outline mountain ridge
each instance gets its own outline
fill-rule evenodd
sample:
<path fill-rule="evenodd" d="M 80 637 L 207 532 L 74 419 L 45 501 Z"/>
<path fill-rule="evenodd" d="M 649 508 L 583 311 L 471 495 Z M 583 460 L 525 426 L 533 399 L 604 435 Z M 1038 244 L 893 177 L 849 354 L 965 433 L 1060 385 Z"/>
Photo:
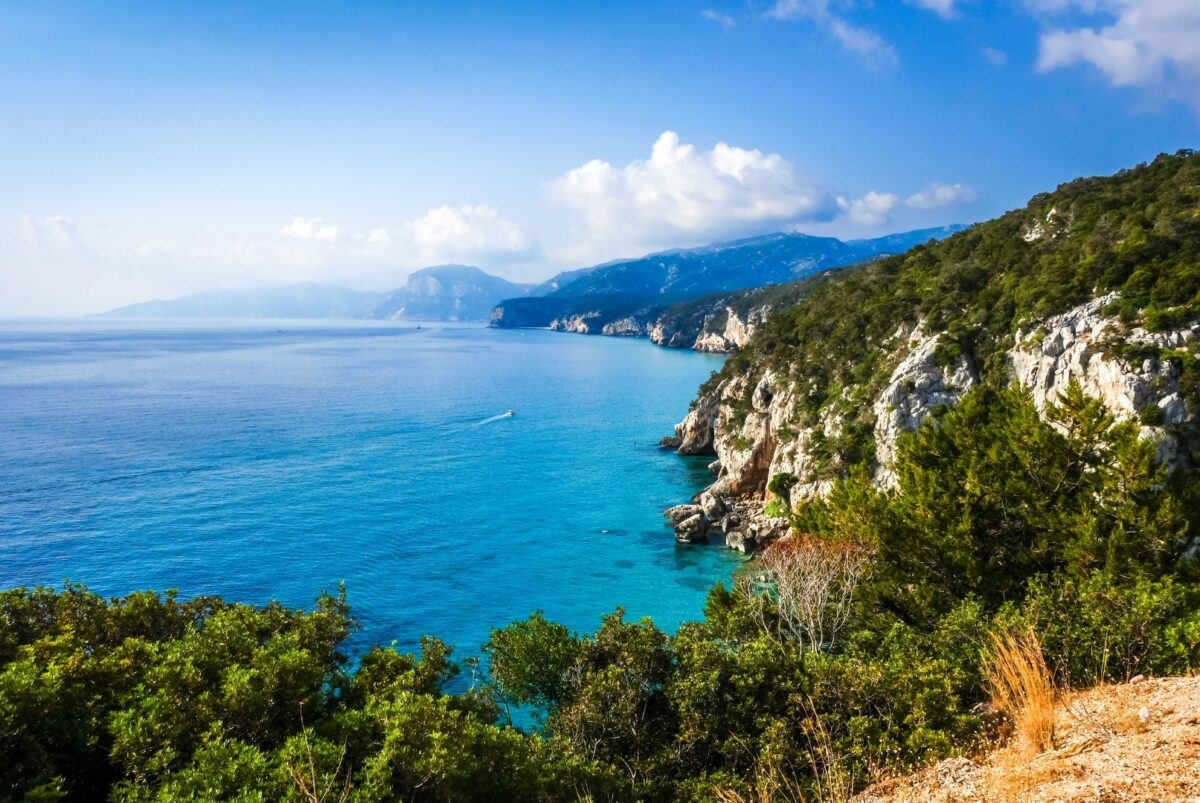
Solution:
<path fill-rule="evenodd" d="M 686 249 L 675 249 L 585 269 L 581 275 L 560 274 L 522 298 L 504 299 L 492 312 L 491 325 L 498 328 L 543 328 L 587 334 L 649 337 L 660 345 L 711 351 L 732 351 L 743 338 L 717 340 L 703 336 L 717 324 L 713 316 L 720 317 L 723 326 L 734 304 L 753 292 L 790 284 L 821 272 L 869 260 L 966 229 L 962 224 L 889 234 L 883 237 L 848 242 L 798 233 L 778 232 Z M 709 316 L 696 316 L 697 305 L 708 303 Z M 538 290 L 553 285 L 553 291 L 538 296 Z"/>

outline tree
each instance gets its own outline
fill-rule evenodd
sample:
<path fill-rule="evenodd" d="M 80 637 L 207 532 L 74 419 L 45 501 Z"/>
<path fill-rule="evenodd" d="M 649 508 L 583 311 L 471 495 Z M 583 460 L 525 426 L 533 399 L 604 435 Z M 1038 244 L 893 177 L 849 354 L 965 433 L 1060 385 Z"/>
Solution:
<path fill-rule="evenodd" d="M 774 601 L 780 623 L 792 637 L 805 644 L 810 652 L 832 649 L 847 624 L 855 590 L 869 567 L 872 553 L 866 548 L 848 540 L 834 540 L 800 534 L 788 536 L 772 543 L 762 552 L 757 564 L 765 576 L 765 582 L 742 583 L 744 592 L 751 595 L 767 595 Z"/>

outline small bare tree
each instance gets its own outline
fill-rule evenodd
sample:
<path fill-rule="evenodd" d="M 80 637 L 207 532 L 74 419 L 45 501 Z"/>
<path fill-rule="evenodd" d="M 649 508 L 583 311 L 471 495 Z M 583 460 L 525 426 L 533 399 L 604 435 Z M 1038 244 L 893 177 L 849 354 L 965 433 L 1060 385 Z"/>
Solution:
<path fill-rule="evenodd" d="M 862 546 L 846 541 L 829 540 L 807 535 L 791 535 L 773 542 L 759 557 L 760 577 L 741 583 L 742 591 L 758 603 L 765 594 L 775 602 L 781 632 L 796 639 L 810 651 L 817 652 L 834 645 L 847 624 L 854 592 L 870 566 L 871 552 Z"/>

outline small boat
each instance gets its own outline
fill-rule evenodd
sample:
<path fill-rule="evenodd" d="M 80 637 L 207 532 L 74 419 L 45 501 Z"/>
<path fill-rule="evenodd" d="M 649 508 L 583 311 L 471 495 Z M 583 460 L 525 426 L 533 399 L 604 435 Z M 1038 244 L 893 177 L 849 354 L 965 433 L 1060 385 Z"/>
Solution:
<path fill-rule="evenodd" d="M 505 412 L 503 416 L 510 417 L 511 417 L 515 415 L 515 414 L 514 410 L 510 409 Z"/>

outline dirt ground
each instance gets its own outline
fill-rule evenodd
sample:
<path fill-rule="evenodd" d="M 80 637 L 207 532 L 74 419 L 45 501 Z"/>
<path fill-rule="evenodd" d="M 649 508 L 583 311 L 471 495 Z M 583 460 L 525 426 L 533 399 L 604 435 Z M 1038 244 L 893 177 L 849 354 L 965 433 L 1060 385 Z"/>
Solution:
<path fill-rule="evenodd" d="M 1016 744 L 979 757 L 950 759 L 913 775 L 877 784 L 855 798 L 856 803 L 891 801 L 958 803 L 965 801 L 1092 801 L 1099 803 L 1123 803 L 1127 801 L 1200 801 L 1200 677 L 1137 679 L 1129 683 L 1097 687 L 1086 691 L 1066 694 L 1057 706 L 1054 750 L 1031 756 Z"/>

